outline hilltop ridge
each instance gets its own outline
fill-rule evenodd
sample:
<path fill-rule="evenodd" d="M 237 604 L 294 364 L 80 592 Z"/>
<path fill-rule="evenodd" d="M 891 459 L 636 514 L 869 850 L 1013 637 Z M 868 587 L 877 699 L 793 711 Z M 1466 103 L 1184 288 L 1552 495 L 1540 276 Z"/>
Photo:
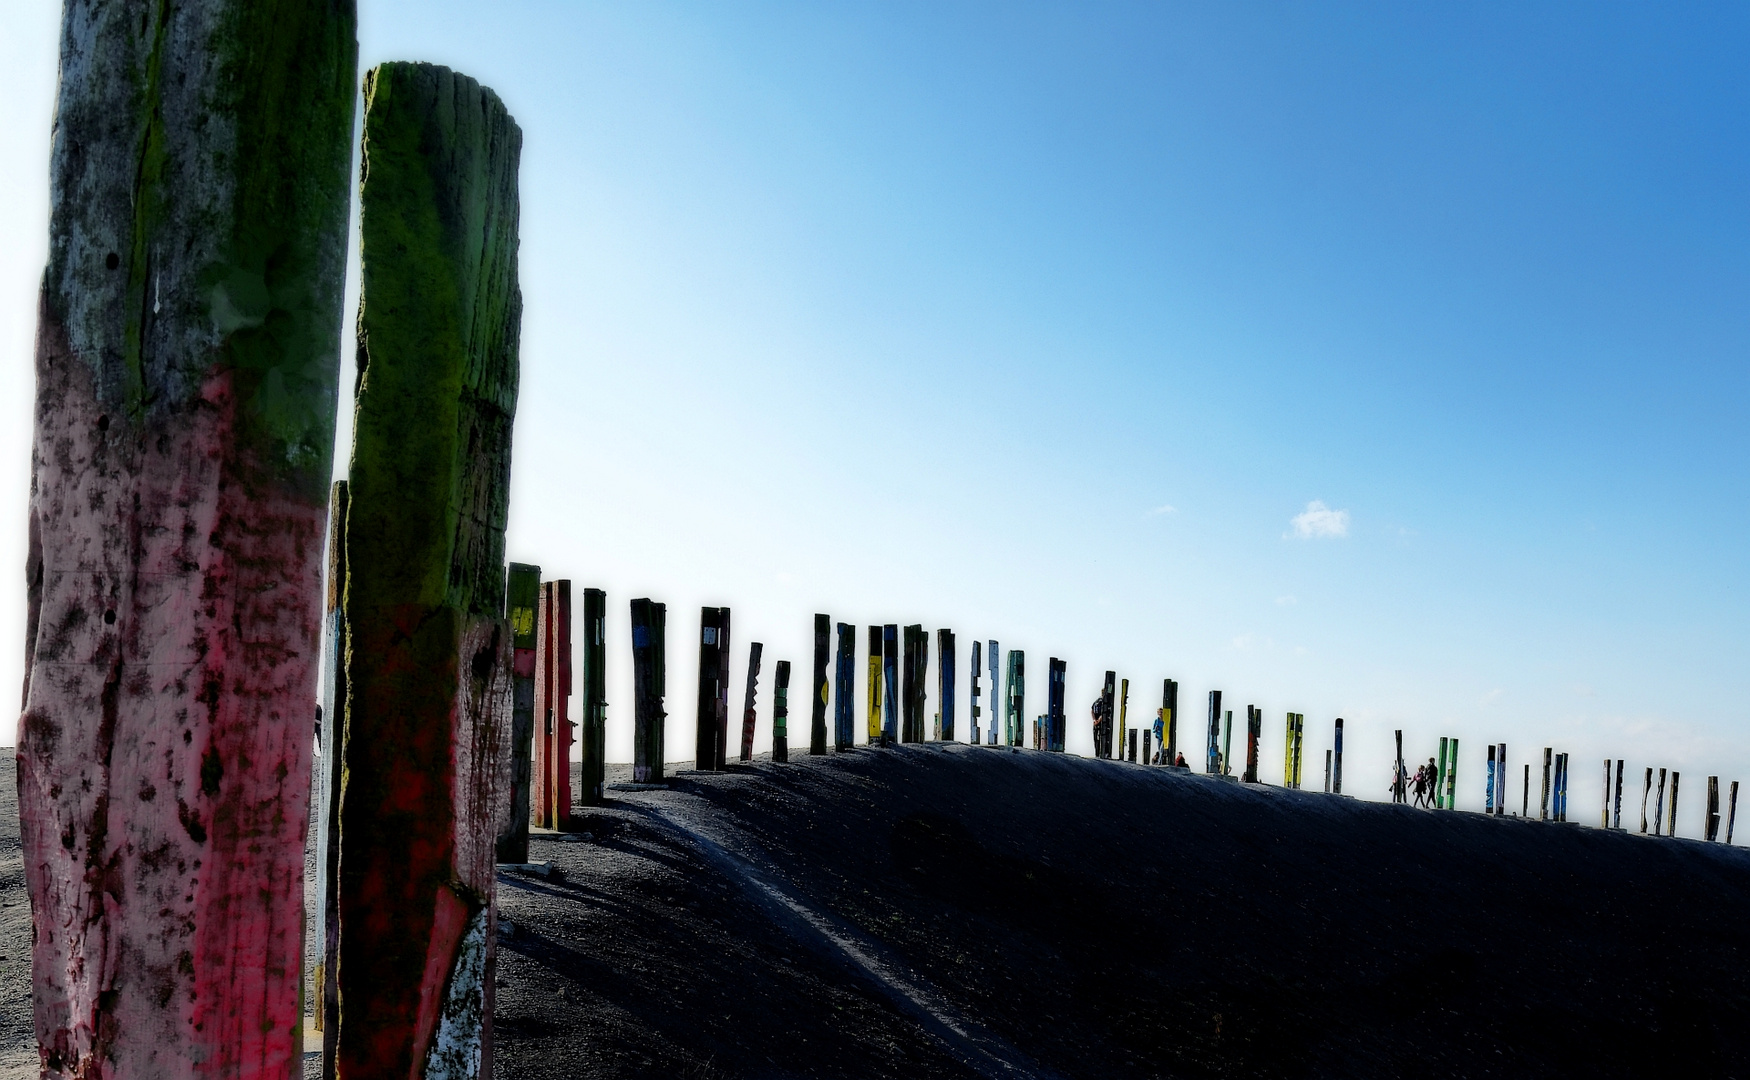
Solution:
<path fill-rule="evenodd" d="M 500 912 L 514 928 L 501 938 L 495 1041 L 498 1076 L 895 1077 L 1511 1076 L 1724 1076 L 1750 1072 L 1750 978 L 1740 960 L 1750 935 L 1750 853 L 1721 846 L 1464 813 L 1436 812 L 1061 755 L 954 744 L 921 744 L 674 775 L 667 791 L 615 791 L 608 806 L 580 812 L 586 835 L 537 837 L 530 857 L 554 862 L 564 880 L 500 871 Z"/>

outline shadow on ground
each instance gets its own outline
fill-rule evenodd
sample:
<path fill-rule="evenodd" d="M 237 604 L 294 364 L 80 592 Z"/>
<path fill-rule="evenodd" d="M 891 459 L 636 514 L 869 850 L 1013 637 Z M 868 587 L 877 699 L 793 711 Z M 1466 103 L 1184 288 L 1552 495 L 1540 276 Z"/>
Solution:
<path fill-rule="evenodd" d="M 561 867 L 563 882 L 501 872 L 500 912 L 515 929 L 500 940 L 495 1063 L 500 1077 L 1073 1077 L 1726 1076 L 1750 1074 L 1750 854 L 1739 849 L 1468 814 L 1440 814 L 1057 755 L 937 744 L 734 767 L 728 774 L 680 774 L 665 792 L 615 792 L 608 806 L 580 811 L 582 836 L 536 838 L 532 855 Z"/>

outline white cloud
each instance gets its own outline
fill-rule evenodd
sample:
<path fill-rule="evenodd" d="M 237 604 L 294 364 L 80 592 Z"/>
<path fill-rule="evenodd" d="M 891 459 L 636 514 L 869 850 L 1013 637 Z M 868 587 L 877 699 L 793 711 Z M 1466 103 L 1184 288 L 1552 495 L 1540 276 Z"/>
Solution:
<path fill-rule="evenodd" d="M 1297 599 L 1293 594 L 1279 596 L 1275 599 L 1275 603 L 1279 606 L 1292 606 L 1297 604 Z"/>
<path fill-rule="evenodd" d="M 1164 504 L 1148 511 L 1144 516 L 1156 516 L 1177 513 L 1177 508 L 1170 504 Z"/>
<path fill-rule="evenodd" d="M 1348 510 L 1333 510 L 1320 500 L 1313 500 L 1307 504 L 1306 509 L 1292 519 L 1294 535 L 1301 539 L 1347 537 L 1350 517 Z"/>

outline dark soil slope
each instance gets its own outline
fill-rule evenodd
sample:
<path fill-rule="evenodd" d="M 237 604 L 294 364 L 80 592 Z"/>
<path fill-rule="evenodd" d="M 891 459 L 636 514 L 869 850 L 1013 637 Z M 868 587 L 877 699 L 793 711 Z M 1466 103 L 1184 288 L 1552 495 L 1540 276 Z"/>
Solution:
<path fill-rule="evenodd" d="M 500 909 L 515 929 L 501 939 L 495 1058 L 501 1078 L 626 1077 L 1686 1076 L 1750 1076 L 1750 854 L 1721 846 L 1408 808 L 1210 780 L 1165 770 L 1039 753 L 937 745 L 841 754 L 676 778 L 668 791 L 623 793 L 584 820 L 591 837 L 537 838 L 532 857 L 556 863 L 564 881 L 500 873 Z"/>

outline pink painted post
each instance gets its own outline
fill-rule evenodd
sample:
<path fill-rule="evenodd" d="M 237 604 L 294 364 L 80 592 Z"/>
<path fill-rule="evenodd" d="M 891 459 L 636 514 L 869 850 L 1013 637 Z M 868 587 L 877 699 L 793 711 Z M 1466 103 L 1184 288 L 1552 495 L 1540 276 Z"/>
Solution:
<path fill-rule="evenodd" d="M 299 1070 L 304 861 L 322 607 L 323 534 L 332 457 L 356 54 L 351 4 L 287 5 L 231 0 L 135 5 L 66 0 L 51 162 L 51 244 L 40 293 L 29 536 L 26 681 L 17 755 L 24 872 L 33 910 L 33 1010 L 42 1076 L 87 1078 L 287 1077 Z"/>
<path fill-rule="evenodd" d="M 542 582 L 540 597 L 540 629 L 537 644 L 537 739 L 536 769 L 540 780 L 533 823 L 536 827 L 563 831 L 570 826 L 571 816 L 570 754 L 573 724 L 569 718 L 569 700 L 572 689 L 572 621 L 570 580 Z"/>

